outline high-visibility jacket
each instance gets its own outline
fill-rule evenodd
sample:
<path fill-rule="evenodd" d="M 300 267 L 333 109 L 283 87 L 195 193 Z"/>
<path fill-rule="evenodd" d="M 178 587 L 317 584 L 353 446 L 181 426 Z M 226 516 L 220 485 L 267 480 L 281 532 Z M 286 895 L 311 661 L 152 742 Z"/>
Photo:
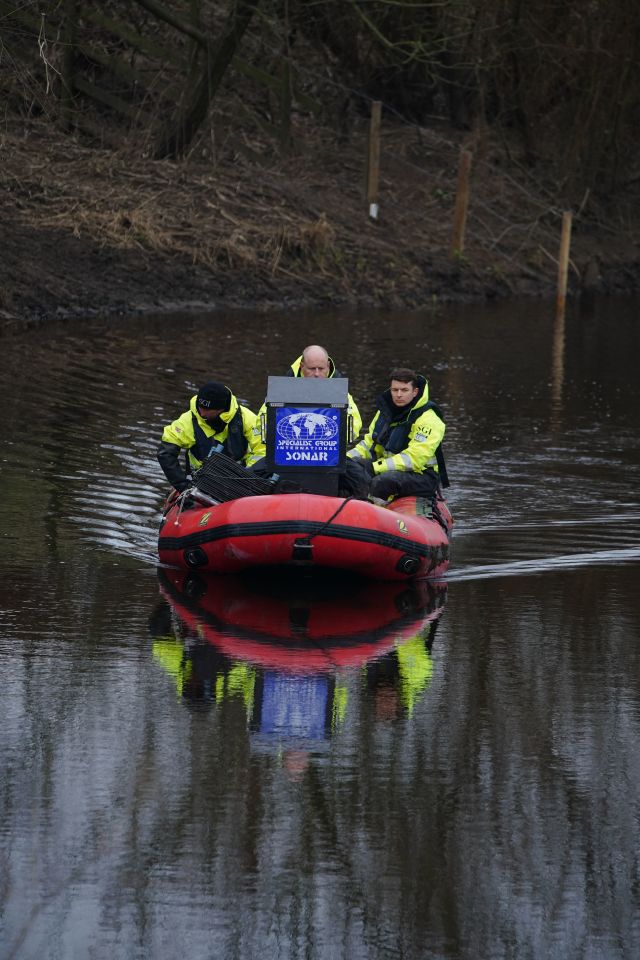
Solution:
<path fill-rule="evenodd" d="M 429 468 L 438 471 L 436 452 L 444 437 L 445 425 L 436 405 L 429 401 L 428 384 L 424 377 L 420 376 L 418 382 L 420 392 L 407 411 L 394 407 L 389 388 L 378 399 L 378 409 L 365 436 L 355 447 L 348 451 L 348 456 L 373 461 L 373 471 L 376 475 L 389 471 L 422 473 Z"/>
<path fill-rule="evenodd" d="M 255 446 L 254 430 L 256 415 L 248 408 L 239 404 L 236 398 L 232 395 L 229 410 L 221 413 L 219 418 L 224 425 L 222 429 L 215 429 L 199 415 L 197 408 L 197 395 L 191 398 L 189 409 L 164 429 L 161 442 L 171 444 L 178 448 L 187 450 L 189 466 L 192 471 L 199 469 L 213 447 L 222 445 L 223 452 L 239 462 L 246 463 Z"/>
<path fill-rule="evenodd" d="M 258 413 L 253 431 L 254 435 L 255 449 L 251 452 L 246 465 L 250 466 L 266 455 L 266 446 L 262 438 L 262 418 L 266 416 L 266 403 L 263 403 Z M 352 418 L 353 438 L 358 437 L 362 428 L 362 419 L 357 406 L 352 396 L 348 393 L 348 413 Z M 302 377 L 301 367 L 302 355 L 292 363 L 286 376 Z M 334 361 L 329 356 L 329 378 L 343 376 L 336 367 Z"/>

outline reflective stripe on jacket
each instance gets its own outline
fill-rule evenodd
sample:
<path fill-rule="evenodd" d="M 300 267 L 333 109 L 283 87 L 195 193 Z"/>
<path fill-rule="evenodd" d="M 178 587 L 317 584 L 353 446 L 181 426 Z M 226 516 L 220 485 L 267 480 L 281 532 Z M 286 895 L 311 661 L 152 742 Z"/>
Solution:
<path fill-rule="evenodd" d="M 378 409 L 364 438 L 348 452 L 348 456 L 373 461 L 373 470 L 375 475 L 394 470 L 404 472 L 422 473 L 429 468 L 438 471 L 436 452 L 444 437 L 445 425 L 438 407 L 428 399 L 428 385 L 424 377 L 420 376 L 417 381 L 422 389 L 408 411 L 397 410 L 392 403 L 390 390 L 385 391 L 378 400 Z"/>

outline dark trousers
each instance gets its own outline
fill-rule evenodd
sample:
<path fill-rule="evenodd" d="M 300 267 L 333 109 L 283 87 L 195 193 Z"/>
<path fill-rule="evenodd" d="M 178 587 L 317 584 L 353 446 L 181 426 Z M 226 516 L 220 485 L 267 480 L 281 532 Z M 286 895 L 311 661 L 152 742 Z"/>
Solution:
<path fill-rule="evenodd" d="M 369 478 L 357 461 L 347 457 L 345 464 L 345 472 L 340 476 L 339 485 L 339 491 L 341 496 L 352 497 L 359 499 L 367 499 L 369 488 Z"/>
<path fill-rule="evenodd" d="M 386 499 L 390 496 L 400 497 L 411 496 L 416 496 L 430 499 L 434 497 L 439 484 L 439 475 L 430 469 L 421 474 L 412 472 L 394 471 L 388 471 L 373 477 L 370 484 L 369 493 L 373 496 Z"/>

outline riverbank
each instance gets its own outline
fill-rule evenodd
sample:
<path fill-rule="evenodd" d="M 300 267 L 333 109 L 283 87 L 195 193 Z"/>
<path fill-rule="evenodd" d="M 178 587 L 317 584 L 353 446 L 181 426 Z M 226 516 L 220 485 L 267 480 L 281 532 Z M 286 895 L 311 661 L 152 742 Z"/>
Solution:
<path fill-rule="evenodd" d="M 450 301 L 475 301 L 501 297 L 546 297 L 555 295 L 561 212 L 549 184 L 535 178 L 496 144 L 473 144 L 466 135 L 387 123 L 383 134 L 378 222 L 368 218 L 363 187 L 367 124 L 363 118 L 347 144 L 338 144 L 334 132 L 323 130 L 290 157 L 249 155 L 249 151 L 221 151 L 218 159 L 193 155 L 185 162 L 153 161 L 128 151 L 90 147 L 35 120 L 4 131 L 0 139 L 0 187 L 3 198 L 0 319 L 5 330 L 51 318 L 211 307 L 250 307 L 266 311 L 306 305 L 431 306 Z M 639 199 L 629 192 L 621 203 L 586 194 L 576 211 L 571 251 L 570 292 L 630 293 L 640 288 Z M 458 156 L 463 145 L 475 151 L 464 254 L 450 255 Z"/>

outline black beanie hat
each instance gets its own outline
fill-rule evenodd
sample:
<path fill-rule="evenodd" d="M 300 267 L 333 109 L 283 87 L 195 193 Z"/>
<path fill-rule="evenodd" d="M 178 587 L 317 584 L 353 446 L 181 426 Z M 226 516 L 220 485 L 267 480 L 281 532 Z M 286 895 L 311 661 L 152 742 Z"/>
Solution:
<path fill-rule="evenodd" d="M 197 396 L 196 405 L 209 409 L 225 411 L 229 409 L 231 404 L 231 392 L 224 384 L 214 381 L 209 381 L 200 387 Z"/>

